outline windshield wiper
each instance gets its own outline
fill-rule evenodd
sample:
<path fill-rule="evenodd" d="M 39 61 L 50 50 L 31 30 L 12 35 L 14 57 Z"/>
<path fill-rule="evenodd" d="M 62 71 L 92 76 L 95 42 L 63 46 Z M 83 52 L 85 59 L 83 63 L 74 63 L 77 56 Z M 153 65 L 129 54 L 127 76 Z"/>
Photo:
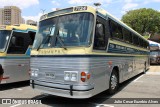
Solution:
<path fill-rule="evenodd" d="M 45 38 L 44 45 L 48 39 L 48 38 L 52 37 L 49 33 Z M 39 50 L 43 42 L 41 42 L 37 49 L 37 52 Z"/>
<path fill-rule="evenodd" d="M 68 49 L 66 48 L 63 41 L 59 35 L 56 36 L 56 37 L 59 41 L 61 45 L 61 47 L 65 49 L 66 50 Z"/>
<path fill-rule="evenodd" d="M 66 48 L 62 39 L 59 35 L 59 28 L 56 36 L 56 37 L 59 41 L 61 45 L 61 47 L 65 49 L 66 50 L 68 49 Z M 55 44 L 56 46 L 57 41 Z"/>

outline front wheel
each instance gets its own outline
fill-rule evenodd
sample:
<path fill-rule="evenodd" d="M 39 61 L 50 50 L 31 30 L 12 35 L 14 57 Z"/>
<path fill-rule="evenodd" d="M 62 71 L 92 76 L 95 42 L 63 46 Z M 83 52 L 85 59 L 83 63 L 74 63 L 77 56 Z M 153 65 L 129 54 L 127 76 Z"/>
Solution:
<path fill-rule="evenodd" d="M 119 80 L 118 75 L 116 71 L 117 70 L 113 70 L 113 71 L 110 78 L 109 87 L 109 91 L 108 89 L 109 93 L 109 94 L 113 94 L 118 90 L 119 84 Z"/>

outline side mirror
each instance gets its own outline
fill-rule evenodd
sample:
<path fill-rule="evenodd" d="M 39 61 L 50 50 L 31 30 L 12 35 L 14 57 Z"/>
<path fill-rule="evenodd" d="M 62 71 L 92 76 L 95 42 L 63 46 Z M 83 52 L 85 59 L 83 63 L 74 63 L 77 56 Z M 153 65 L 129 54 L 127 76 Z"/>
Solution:
<path fill-rule="evenodd" d="M 13 36 L 11 40 L 12 44 L 15 45 L 16 43 L 16 37 Z"/>

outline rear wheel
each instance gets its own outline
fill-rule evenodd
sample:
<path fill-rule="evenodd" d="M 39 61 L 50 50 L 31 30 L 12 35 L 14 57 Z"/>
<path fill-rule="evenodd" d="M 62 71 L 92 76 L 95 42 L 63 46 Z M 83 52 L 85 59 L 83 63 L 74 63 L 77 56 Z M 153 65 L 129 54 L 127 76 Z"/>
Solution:
<path fill-rule="evenodd" d="M 116 70 L 113 69 L 110 79 L 109 86 L 109 94 L 113 94 L 117 91 L 119 86 L 119 82 L 118 73 L 117 74 Z"/>

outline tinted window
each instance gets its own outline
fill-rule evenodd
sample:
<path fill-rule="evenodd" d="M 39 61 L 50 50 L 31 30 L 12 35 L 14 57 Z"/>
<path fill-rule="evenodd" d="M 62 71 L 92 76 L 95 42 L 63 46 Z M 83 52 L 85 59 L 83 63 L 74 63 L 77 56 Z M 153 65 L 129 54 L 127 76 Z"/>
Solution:
<path fill-rule="evenodd" d="M 141 47 L 143 47 L 143 42 L 144 40 L 140 38 L 139 41 L 140 48 Z"/>
<path fill-rule="evenodd" d="M 128 43 L 131 41 L 133 41 L 129 39 L 132 39 L 131 36 L 130 30 L 129 32 L 127 29 L 123 28 L 123 32 L 124 40 Z"/>
<path fill-rule="evenodd" d="M 139 43 L 139 39 L 137 35 L 133 34 L 133 44 L 137 45 L 138 47 Z"/>
<path fill-rule="evenodd" d="M 121 26 L 115 22 L 110 20 L 111 32 L 112 37 L 117 39 L 121 39 L 122 40 L 123 39 L 122 30 Z"/>
<path fill-rule="evenodd" d="M 33 41 L 28 33 L 26 33 L 14 32 L 10 42 L 9 45 L 9 47 L 7 53 L 10 54 L 25 54 L 27 49 L 28 49 L 28 46 L 31 45 L 32 45 Z"/>

